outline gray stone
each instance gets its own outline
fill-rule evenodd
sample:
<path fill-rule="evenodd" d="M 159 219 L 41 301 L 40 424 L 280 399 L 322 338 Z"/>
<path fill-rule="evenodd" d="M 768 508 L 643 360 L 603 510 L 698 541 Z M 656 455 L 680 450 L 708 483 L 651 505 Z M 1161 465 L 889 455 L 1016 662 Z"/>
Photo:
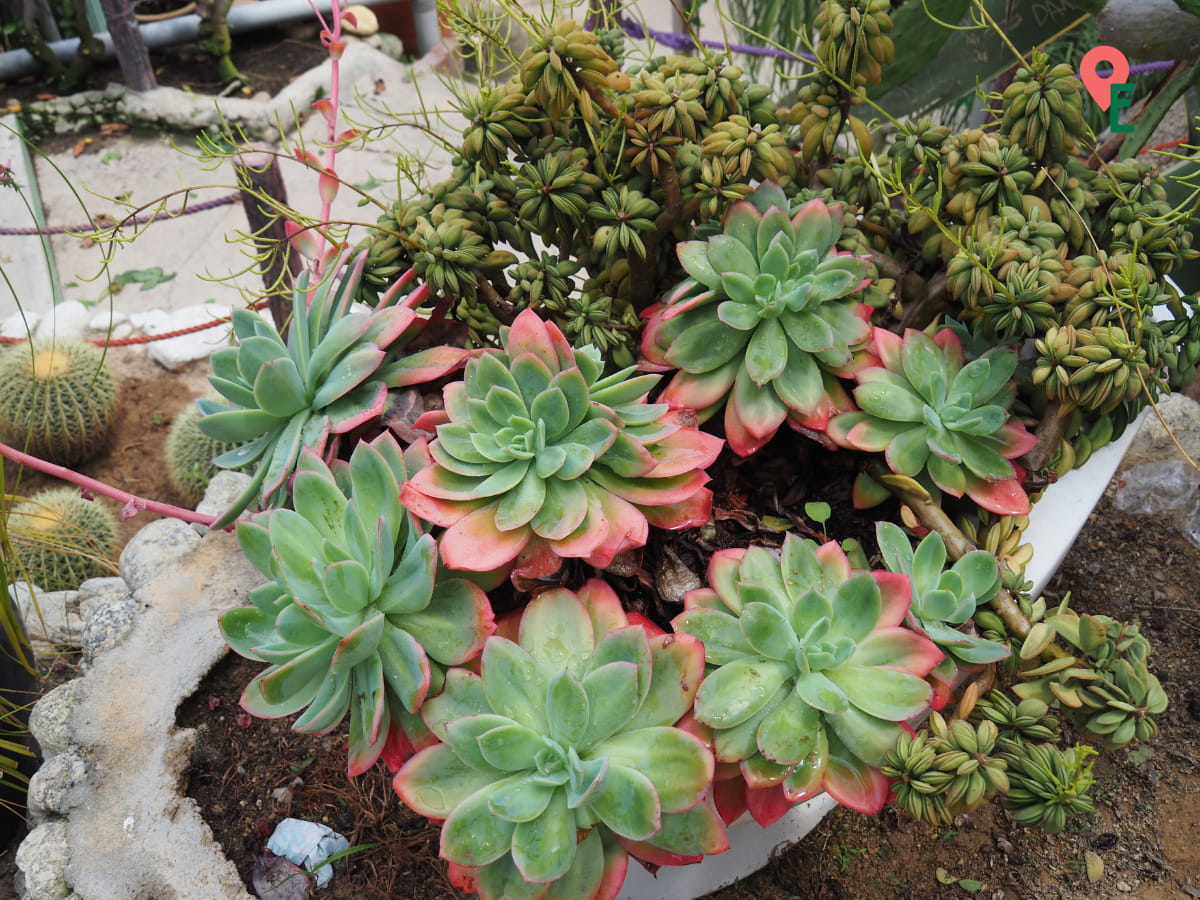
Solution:
<path fill-rule="evenodd" d="M 53 814 L 64 815 L 81 803 L 88 789 L 88 779 L 91 772 L 91 763 L 76 750 L 71 748 L 64 752 L 49 758 L 29 781 L 27 803 L 29 815 L 36 822 L 44 821 Z"/>
<path fill-rule="evenodd" d="M 33 707 L 30 713 L 29 722 L 30 731 L 42 750 L 43 757 L 48 758 L 64 752 L 71 743 L 70 717 L 79 699 L 82 679 L 73 679 L 47 692 Z"/>
<path fill-rule="evenodd" d="M 95 609 L 102 605 L 128 599 L 131 594 L 129 588 L 124 579 L 118 576 L 90 579 L 81 584 L 79 590 L 79 612 L 85 623 L 94 615 Z"/>
<path fill-rule="evenodd" d="M 196 547 L 201 538 L 188 524 L 178 519 L 168 519 L 156 520 L 140 529 L 128 543 L 120 555 L 119 568 L 122 576 L 133 592 L 150 583 L 165 569 L 173 568 L 181 558 Z"/>
<path fill-rule="evenodd" d="M 67 827 L 64 821 L 42 823 L 34 828 L 21 843 L 16 855 L 16 861 L 23 883 L 18 890 L 22 900 L 62 900 L 72 893 L 65 879 L 70 852 L 67 836 Z"/>
<path fill-rule="evenodd" d="M 86 622 L 81 642 L 81 647 L 85 663 L 92 663 L 101 655 L 119 644 L 132 630 L 138 607 L 131 595 L 124 599 L 96 605 Z"/>
<path fill-rule="evenodd" d="M 33 644 L 47 643 L 56 647 L 64 645 L 78 645 L 83 628 L 83 621 L 80 614 L 79 591 L 38 592 L 31 594 L 27 589 L 18 592 L 17 605 L 28 634 Z"/>
<path fill-rule="evenodd" d="M 217 473 L 211 480 L 205 491 L 204 496 L 195 511 L 206 515 L 219 516 L 231 507 L 234 501 L 250 484 L 251 476 L 240 472 L 225 470 Z M 194 522 L 192 526 L 197 533 L 202 535 L 208 531 L 208 527 Z"/>
<path fill-rule="evenodd" d="M 1193 459 L 1200 460 L 1200 404 L 1180 394 L 1173 394 L 1156 403 L 1163 420 L 1152 409 L 1146 414 L 1139 432 L 1122 463 L 1120 471 L 1125 471 L 1143 463 L 1183 459 L 1182 454 L 1172 438 L 1172 433 L 1186 453 Z"/>

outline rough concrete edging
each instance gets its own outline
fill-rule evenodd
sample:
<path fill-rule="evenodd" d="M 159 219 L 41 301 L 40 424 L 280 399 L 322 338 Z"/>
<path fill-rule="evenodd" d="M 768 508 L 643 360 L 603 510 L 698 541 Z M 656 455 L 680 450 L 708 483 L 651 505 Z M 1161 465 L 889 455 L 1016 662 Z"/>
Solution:
<path fill-rule="evenodd" d="M 84 675 L 49 692 L 34 707 L 30 725 L 47 758 L 30 785 L 29 812 L 35 826 L 18 849 L 18 889 L 23 900 L 140 898 L 202 900 L 249 900 L 250 896 L 193 801 L 180 792 L 196 734 L 175 725 L 175 711 L 228 649 L 217 625 L 217 614 L 242 602 L 263 579 L 243 557 L 232 534 L 221 532 L 199 536 L 188 523 L 166 518 L 146 525 L 131 541 L 120 559 L 125 589 L 109 578 L 101 599 L 85 604 Z"/>

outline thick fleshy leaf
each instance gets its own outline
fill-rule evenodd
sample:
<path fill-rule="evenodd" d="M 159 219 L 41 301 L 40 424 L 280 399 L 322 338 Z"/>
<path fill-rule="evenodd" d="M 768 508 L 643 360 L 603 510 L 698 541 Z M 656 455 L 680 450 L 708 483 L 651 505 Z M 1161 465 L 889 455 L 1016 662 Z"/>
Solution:
<path fill-rule="evenodd" d="M 611 662 L 597 667 L 583 678 L 582 682 L 588 701 L 589 721 L 587 730 L 577 745 L 588 749 L 625 726 L 637 708 L 639 703 L 638 666 L 629 662 Z"/>
<path fill-rule="evenodd" d="M 820 713 L 806 703 L 794 692 L 789 692 L 764 718 L 757 731 L 757 747 L 771 761 L 790 766 L 799 763 L 820 746 L 822 726 Z"/>
<path fill-rule="evenodd" d="M 755 330 L 746 348 L 744 365 L 747 373 L 756 385 L 763 387 L 781 374 L 787 364 L 789 347 L 784 331 L 777 319 L 764 319 Z"/>
<path fill-rule="evenodd" d="M 546 740 L 537 732 L 514 721 L 497 726 L 478 736 L 477 741 L 480 752 L 488 764 L 501 771 L 537 770 L 537 756 L 547 749 Z"/>
<path fill-rule="evenodd" d="M 877 815 L 886 802 L 891 788 L 891 781 L 876 768 L 865 766 L 848 754 L 834 736 L 830 737 L 830 755 L 824 779 L 825 789 L 838 803 L 850 809 L 870 815 Z"/>
<path fill-rule="evenodd" d="M 822 672 L 810 672 L 801 676 L 796 680 L 795 691 L 804 702 L 828 714 L 834 715 L 843 713 L 850 708 L 850 701 L 840 687 Z"/>
<path fill-rule="evenodd" d="M 805 801 L 815 796 L 823 790 L 824 778 L 829 759 L 829 739 L 827 729 L 822 725 L 816 732 L 815 739 L 808 754 L 797 764 L 790 769 L 782 785 L 784 795 L 789 802 L 796 803 Z"/>
<path fill-rule="evenodd" d="M 772 659 L 781 660 L 794 660 L 798 644 L 796 637 L 786 616 L 775 607 L 763 602 L 751 602 L 744 606 L 740 620 L 741 627 L 746 639 L 757 653 Z"/>
<path fill-rule="evenodd" d="M 554 792 L 542 814 L 531 820 L 519 823 L 513 833 L 512 850 L 514 863 L 528 881 L 538 883 L 550 882 L 566 874 L 574 860 L 577 839 L 574 813 L 567 807 L 565 791 L 559 790 Z"/>
<path fill-rule="evenodd" d="M 340 725 L 350 707 L 353 677 L 349 672 L 338 676 L 332 676 L 325 679 L 313 700 L 304 713 L 296 719 L 292 726 L 293 730 L 302 733 L 325 734 Z"/>
<path fill-rule="evenodd" d="M 384 677 L 392 692 L 409 712 L 416 712 L 420 707 L 428 690 L 431 675 L 428 659 L 421 645 L 405 630 L 388 626 L 384 631 L 377 648 L 382 664 Z"/>
<path fill-rule="evenodd" d="M 736 356 L 740 356 L 749 339 L 749 333 L 731 328 L 715 317 L 689 328 L 676 338 L 666 352 L 665 357 L 671 365 L 690 373 L 704 373 L 721 367 Z"/>
<path fill-rule="evenodd" d="M 276 718 L 294 713 L 308 705 L 314 698 L 324 677 L 328 676 L 329 662 L 337 642 L 337 638 L 331 638 L 325 642 L 299 655 L 284 665 L 267 669 L 249 683 L 242 696 L 241 705 L 248 712 L 261 718 Z"/>
<path fill-rule="evenodd" d="M 498 504 L 493 503 L 476 509 L 450 527 L 443 535 L 441 541 L 442 559 L 448 568 L 475 571 L 488 571 L 499 568 L 511 562 L 529 541 L 531 530 L 527 527 L 501 532 L 495 525 L 495 515 Z"/>
<path fill-rule="evenodd" d="M 564 668 L 577 672 L 593 650 L 594 640 L 591 620 L 582 604 L 573 592 L 563 589 L 545 591 L 527 605 L 521 619 L 519 642 L 548 677 Z"/>
<path fill-rule="evenodd" d="M 714 765 L 712 755 L 699 738 L 680 729 L 671 727 L 651 727 L 620 733 L 593 747 L 587 754 L 587 758 L 608 759 L 610 766 L 624 766 L 644 773 L 654 786 L 663 812 L 676 812 L 692 807 L 702 799 L 712 779 Z"/>
<path fill-rule="evenodd" d="M 910 718 L 927 708 L 930 698 L 930 687 L 923 679 L 897 668 L 845 664 L 825 673 L 831 681 L 839 687 L 854 706 L 871 716 L 890 721 L 899 721 Z"/>
<path fill-rule="evenodd" d="M 545 716 L 546 679 L 534 658 L 518 644 L 503 638 L 491 637 L 485 646 L 482 658 L 483 685 L 486 696 L 495 711 L 529 727 L 539 734 L 547 732 L 548 726 Z"/>
<path fill-rule="evenodd" d="M 845 636 L 855 641 L 861 640 L 878 625 L 882 604 L 878 585 L 870 573 L 862 573 L 849 579 L 838 587 L 833 607 L 832 621 L 835 634 Z"/>
<path fill-rule="evenodd" d="M 330 662 L 329 672 L 336 675 L 351 670 L 360 663 L 375 656 L 386 626 L 385 617 L 381 612 L 365 621 L 359 626 L 341 639 Z"/>
<path fill-rule="evenodd" d="M 446 820 L 441 833 L 440 854 L 445 859 L 465 865 L 482 866 L 504 856 L 510 850 L 515 824 L 492 814 L 490 806 L 491 797 L 511 780 L 505 779 L 485 786 L 466 797 L 455 807 Z M 424 754 L 418 754 L 415 761 Z"/>
<path fill-rule="evenodd" d="M 1031 507 L 1029 498 L 1018 479 L 1011 478 L 998 481 L 986 481 L 979 479 L 969 479 L 966 490 L 967 495 L 981 507 L 1001 515 L 1016 516 L 1027 515 Z"/>
<path fill-rule="evenodd" d="M 636 840 L 645 840 L 657 832 L 661 825 L 661 810 L 657 793 L 653 784 L 647 776 L 637 769 L 619 765 L 609 764 L 603 782 L 592 796 L 587 808 L 616 834 Z"/>
<path fill-rule="evenodd" d="M 717 667 L 749 655 L 753 655 L 755 651 L 746 638 L 736 617 L 715 609 L 703 608 L 687 609 L 674 619 L 671 624 L 674 631 L 691 635 L 702 641 L 706 662 Z"/>
<path fill-rule="evenodd" d="M 581 684 L 570 671 L 564 669 L 550 679 L 546 700 L 547 719 L 550 725 L 550 737 L 558 743 L 565 746 L 579 746 L 584 739 L 589 722 L 590 711 L 587 692 Z"/>
<path fill-rule="evenodd" d="M 393 780 L 393 786 L 402 801 L 419 814 L 441 820 L 447 818 L 453 810 L 469 796 L 495 781 L 496 777 L 493 772 L 476 770 L 465 764 L 446 744 L 437 744 L 420 751 L 405 763 Z"/>
<path fill-rule="evenodd" d="M 217 440 L 228 443 L 245 442 L 257 437 L 267 431 L 284 425 L 279 418 L 265 411 L 258 409 L 236 409 L 216 412 L 204 415 L 198 422 L 200 430 L 205 434 Z"/>
<path fill-rule="evenodd" d="M 259 370 L 254 380 L 254 394 L 255 404 L 264 411 L 279 418 L 286 418 L 309 405 L 309 397 L 299 372 L 291 358 L 286 356 L 266 362 Z"/>
<path fill-rule="evenodd" d="M 222 634 L 235 652 L 244 657 L 251 659 L 261 659 L 254 653 L 254 648 L 274 640 L 276 635 L 272 617 L 253 607 L 239 607 L 223 613 L 219 619 Z"/>
<path fill-rule="evenodd" d="M 483 590 L 467 579 L 441 577 L 436 584 L 427 607 L 400 616 L 398 620 L 422 645 L 432 658 L 446 665 L 459 665 L 475 657 L 494 628 L 494 621 L 491 607 Z"/>
<path fill-rule="evenodd" d="M 758 712 L 794 672 L 793 665 L 762 657 L 745 657 L 726 664 L 710 674 L 701 685 L 696 697 L 695 710 L 698 719 L 713 728 L 727 728 L 738 724 Z"/>
<path fill-rule="evenodd" d="M 879 378 L 866 381 L 861 380 L 864 373 L 860 373 L 860 384 L 854 391 L 855 400 L 862 409 L 871 415 L 888 421 L 905 422 L 922 422 L 924 403 L 908 386 L 897 384 L 894 380 Z M 870 372 L 885 372 L 888 370 L 866 370 Z"/>

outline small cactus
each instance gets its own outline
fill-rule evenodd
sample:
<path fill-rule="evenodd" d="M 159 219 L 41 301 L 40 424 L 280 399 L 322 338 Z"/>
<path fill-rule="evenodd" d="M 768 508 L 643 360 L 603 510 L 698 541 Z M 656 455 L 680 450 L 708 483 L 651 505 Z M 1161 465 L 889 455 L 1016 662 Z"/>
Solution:
<path fill-rule="evenodd" d="M 59 464 L 71 466 L 88 460 L 102 449 L 111 435 L 116 418 L 120 384 L 106 363 L 101 349 L 88 344 L 67 341 L 43 342 L 35 341 L 28 347 L 17 348 L 0 358 L 0 382 L 5 388 L 0 394 L 0 434 L 10 443 L 31 454 Z"/>
<path fill-rule="evenodd" d="M 186 506 L 194 507 L 200 502 L 211 479 L 220 470 L 213 462 L 213 458 L 242 445 L 237 442 L 224 442 L 209 436 L 201 431 L 198 424 L 202 414 L 194 402 L 189 402 L 175 417 L 165 442 L 165 452 L 168 474 L 172 485 Z M 214 394 L 206 398 L 219 403 L 221 398 Z"/>
<path fill-rule="evenodd" d="M 46 591 L 75 590 L 84 580 L 116 573 L 112 561 L 117 549 L 117 521 L 113 513 L 102 502 L 85 500 L 75 487 L 49 488 L 12 508 L 7 525 L 17 564 L 9 576 L 29 581 Z"/>

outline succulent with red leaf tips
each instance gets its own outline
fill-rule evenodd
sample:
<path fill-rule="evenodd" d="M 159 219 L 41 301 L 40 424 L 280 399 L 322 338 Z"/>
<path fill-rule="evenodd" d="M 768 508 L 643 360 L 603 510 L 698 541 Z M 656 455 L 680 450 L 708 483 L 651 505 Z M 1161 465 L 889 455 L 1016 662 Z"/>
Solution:
<path fill-rule="evenodd" d="M 448 673 L 444 692 L 427 702 L 422 713 L 431 731 L 444 742 L 420 751 L 398 772 L 393 785 L 403 801 L 419 813 L 444 821 L 440 847 L 458 886 L 477 891 L 483 898 L 589 900 L 616 897 L 623 881 L 630 852 L 655 864 L 691 862 L 729 847 L 720 818 L 706 800 L 713 773 L 713 757 L 700 738 L 673 726 L 690 708 L 705 667 L 701 643 L 687 636 L 657 634 L 630 622 L 612 588 L 596 578 L 575 593 L 561 588 L 541 593 L 523 610 L 516 641 L 494 635 L 484 647 L 480 676 L 460 669 Z"/>
<path fill-rule="evenodd" d="M 501 335 L 502 350 L 484 352 L 467 363 L 464 380 L 445 387 L 445 410 L 423 415 L 416 425 L 438 433 L 428 447 L 429 464 L 404 485 L 402 501 L 416 516 L 448 529 L 440 539 L 442 558 L 449 568 L 489 572 L 516 562 L 515 573 L 535 577 L 554 573 L 563 557 L 577 557 L 602 569 L 619 553 L 645 544 L 649 524 L 674 529 L 707 522 L 712 501 L 704 468 L 718 456 L 722 441 L 687 425 L 687 417 L 645 400 L 657 377 L 635 376 L 630 368 L 602 378 L 601 355 L 590 346 L 574 351 L 558 328 L 527 309 Z"/>
<path fill-rule="evenodd" d="M 293 314 L 286 343 L 272 324 L 250 310 L 234 310 L 231 323 L 239 344 L 213 353 L 211 384 L 230 403 L 201 399 L 196 402 L 203 414 L 199 428 L 215 440 L 241 445 L 213 460 L 220 467 L 235 468 L 258 464 L 251 484 L 213 526 L 226 527 L 258 497 L 265 506 L 281 506 L 302 447 L 323 454 L 330 435 L 345 433 L 382 413 L 389 389 L 438 378 L 460 365 L 467 352 L 457 348 L 437 347 L 397 359 L 388 352 L 416 336 L 426 322 L 414 311 L 429 294 L 422 285 L 395 305 L 388 305 L 410 278 L 401 278 L 371 312 L 354 313 L 350 308 L 362 276 L 366 256 L 363 252 L 350 264 L 344 254 L 317 286 L 309 290 L 309 272 L 302 273 L 293 297 Z"/>
<path fill-rule="evenodd" d="M 720 235 L 678 244 L 678 258 L 689 275 L 659 306 L 650 309 L 641 349 L 650 366 L 678 370 L 660 398 L 674 407 L 695 409 L 703 422 L 725 404 L 725 434 L 732 450 L 745 457 L 766 443 L 785 421 L 820 430 L 832 413 L 853 408 L 835 376 L 850 374 L 867 360 L 864 351 L 871 338 L 870 308 L 848 297 L 866 285 L 867 262 L 834 249 L 842 230 L 842 216 L 815 198 L 792 213 L 783 189 L 769 182 L 729 208 Z"/>
<path fill-rule="evenodd" d="M 827 434 L 840 445 L 870 452 L 883 452 L 893 473 L 913 477 L 927 475 L 940 490 L 957 497 L 966 494 L 982 508 L 1004 515 L 1024 515 L 1031 506 L 1012 461 L 1032 449 L 1037 438 L 1008 412 L 1016 393 L 1012 380 L 1017 358 L 1011 350 L 997 347 L 966 363 L 962 344 L 953 331 L 945 328 L 932 337 L 910 328 L 903 337 L 876 328 L 875 347 L 884 366 L 861 369 L 856 375 L 860 385 L 853 391 L 860 411 L 844 413 L 830 421 Z M 867 491 L 859 491 L 855 505 L 870 505 Z"/>
<path fill-rule="evenodd" d="M 820 546 L 789 533 L 779 556 L 762 547 L 722 550 L 713 555 L 707 572 L 710 587 L 687 592 L 684 612 L 671 623 L 677 632 L 701 639 L 710 670 L 696 697 L 695 718 L 712 729 L 717 762 L 738 764 L 749 789 L 769 789 L 778 802 L 750 801 L 750 809 L 764 826 L 794 804 L 826 791 L 846 807 L 876 814 L 888 796 L 888 781 L 878 769 L 910 718 L 927 709 L 933 692 L 924 679 L 943 656 L 929 639 L 902 626 L 910 605 L 910 581 L 906 575 L 887 572 L 854 573 L 843 550 L 833 541 Z"/>
<path fill-rule="evenodd" d="M 236 653 L 271 665 L 249 682 L 241 706 L 255 715 L 272 719 L 302 711 L 293 730 L 318 734 L 333 730 L 349 712 L 349 774 L 356 775 L 371 767 L 390 741 L 411 750 L 406 733 L 425 732 L 416 715 L 427 696 L 441 691 L 444 667 L 473 660 L 494 628 L 491 608 L 482 589 L 465 579 L 438 575 L 434 539 L 419 528 L 399 502 L 399 482 L 408 476 L 399 445 L 386 433 L 372 443 L 359 443 L 350 460 L 334 473 L 310 450 L 301 451 L 293 494 L 295 510 L 274 509 L 238 526 L 238 541 L 248 560 L 272 581 L 250 593 L 253 606 L 230 610 L 220 618 L 221 629 Z"/>

